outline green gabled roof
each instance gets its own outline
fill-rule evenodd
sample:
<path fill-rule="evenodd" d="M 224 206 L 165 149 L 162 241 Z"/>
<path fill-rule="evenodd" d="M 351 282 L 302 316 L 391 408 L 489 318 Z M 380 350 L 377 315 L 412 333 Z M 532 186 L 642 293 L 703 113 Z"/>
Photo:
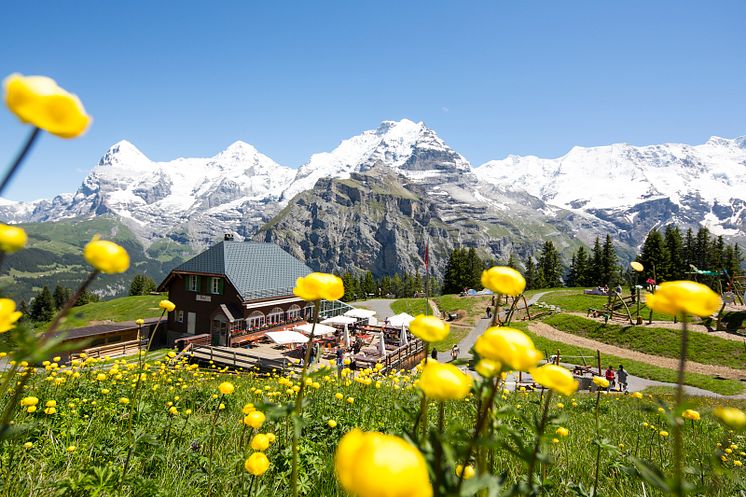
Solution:
<path fill-rule="evenodd" d="M 215 274 L 225 275 L 245 300 L 270 296 L 291 295 L 296 279 L 312 272 L 310 268 L 275 244 L 265 243 L 230 241 L 222 241 L 175 268 L 172 272 Z"/>

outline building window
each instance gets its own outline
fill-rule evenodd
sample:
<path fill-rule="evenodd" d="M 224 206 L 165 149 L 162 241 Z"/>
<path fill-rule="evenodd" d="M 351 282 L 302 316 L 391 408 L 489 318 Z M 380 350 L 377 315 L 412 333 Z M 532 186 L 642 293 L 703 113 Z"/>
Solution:
<path fill-rule="evenodd" d="M 247 325 L 248 329 L 255 329 L 264 326 L 265 322 L 265 316 L 262 312 L 258 311 L 253 311 L 246 320 Z"/>
<path fill-rule="evenodd" d="M 199 280 L 197 275 L 189 275 L 187 281 L 187 287 L 189 291 L 197 292 L 199 290 L 198 288 L 198 284 Z"/>
<path fill-rule="evenodd" d="M 211 293 L 216 295 L 221 294 L 222 294 L 222 280 L 223 279 L 215 277 L 211 278 Z"/>
<path fill-rule="evenodd" d="M 183 323 L 184 319 L 184 314 L 183 310 L 178 310 L 177 313 L 176 318 L 177 322 L 182 323 Z"/>
<path fill-rule="evenodd" d="M 273 325 L 281 323 L 284 321 L 284 316 L 285 314 L 283 309 L 275 306 L 267 316 L 268 324 Z"/>
<path fill-rule="evenodd" d="M 288 320 L 296 320 L 300 318 L 301 313 L 301 309 L 299 305 L 295 304 L 288 309 L 287 314 Z"/>

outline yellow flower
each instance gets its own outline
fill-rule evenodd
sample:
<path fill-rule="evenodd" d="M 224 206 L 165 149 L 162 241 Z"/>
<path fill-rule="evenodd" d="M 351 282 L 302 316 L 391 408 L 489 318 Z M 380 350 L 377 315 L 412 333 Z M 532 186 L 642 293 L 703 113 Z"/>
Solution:
<path fill-rule="evenodd" d="M 53 79 L 43 76 L 29 76 L 25 77 L 19 74 L 12 74 L 4 80 L 5 94 L 5 104 L 22 122 L 31 124 L 62 138 L 73 138 L 79 136 L 85 132 L 91 121 L 78 97 L 60 88 Z"/>
<path fill-rule="evenodd" d="M 335 394 L 335 398 L 338 400 L 342 400 L 344 396 L 343 395 L 343 394 L 339 392 Z"/>
<path fill-rule="evenodd" d="M 699 421 L 700 419 L 700 414 L 697 410 L 687 409 L 682 413 L 682 417 L 693 421 Z"/>
<path fill-rule="evenodd" d="M 22 313 L 16 310 L 16 305 L 13 300 L 5 298 L 0 298 L 0 333 L 3 333 L 12 329 L 15 328 L 15 324 L 22 315 Z"/>
<path fill-rule="evenodd" d="M 669 433 L 666 431 L 660 431 L 659 434 L 661 437 L 665 437 L 664 438 L 669 436 Z"/>
<path fill-rule="evenodd" d="M 249 426 L 255 429 L 259 429 L 265 421 L 266 417 L 261 411 L 253 411 L 244 417 L 244 423 Z"/>
<path fill-rule="evenodd" d="M 643 398 L 643 394 L 639 392 L 635 392 L 631 394 L 632 397 L 636 399 L 641 399 Z"/>
<path fill-rule="evenodd" d="M 0 223 L 0 251 L 1 251 L 7 254 L 11 254 L 24 248 L 27 242 L 27 236 L 25 231 L 21 228 Z"/>
<path fill-rule="evenodd" d="M 641 272 L 644 270 L 644 266 L 640 263 L 636 261 L 632 261 L 630 264 L 631 268 L 637 272 Z"/>
<path fill-rule="evenodd" d="M 554 444 L 560 443 L 558 442 L 561 441 L 557 438 L 552 438 L 551 442 Z"/>
<path fill-rule="evenodd" d="M 135 322 L 136 325 L 139 326 L 143 326 L 145 321 L 143 320 L 145 319 L 137 319 Z"/>
<path fill-rule="evenodd" d="M 334 428 L 337 426 L 337 422 L 333 419 L 329 419 L 327 423 L 330 428 Z"/>
<path fill-rule="evenodd" d="M 36 397 L 30 396 L 29 397 L 25 397 L 20 401 L 20 405 L 23 407 L 32 406 L 36 406 L 40 400 Z"/>
<path fill-rule="evenodd" d="M 355 399 L 352 397 L 348 397 L 346 400 L 347 403 L 352 404 L 353 404 Z"/>
<path fill-rule="evenodd" d="M 261 452 L 256 452 L 250 455 L 246 460 L 244 466 L 246 471 L 251 474 L 255 476 L 259 476 L 265 473 L 269 467 L 269 461 L 265 454 Z"/>
<path fill-rule="evenodd" d="M 490 327 L 475 341 L 474 350 L 483 358 L 494 360 L 513 370 L 527 370 L 536 366 L 542 355 L 535 347 L 531 339 L 525 334 L 519 330 L 507 327 Z"/>
<path fill-rule="evenodd" d="M 119 403 L 125 405 L 130 403 L 129 399 L 125 397 L 123 397 L 119 399 Z"/>
<path fill-rule="evenodd" d="M 555 432 L 558 435 L 563 437 L 567 437 L 569 435 L 569 431 L 567 428 L 563 427 L 558 427 Z"/>
<path fill-rule="evenodd" d="M 449 333 L 450 328 L 449 324 L 434 316 L 426 316 L 420 313 L 415 319 L 410 322 L 409 329 L 414 335 L 427 342 L 437 342 L 447 337 Z"/>
<path fill-rule="evenodd" d="M 48 407 L 56 407 L 57 404 L 56 400 L 50 400 L 46 402 L 45 406 Z"/>
<path fill-rule="evenodd" d="M 323 299 L 331 301 L 340 299 L 344 294 L 344 287 L 342 279 L 332 274 L 315 272 L 303 277 L 299 277 L 296 281 L 296 285 L 293 290 L 293 293 L 300 298 L 307 301 L 314 301 Z"/>
<path fill-rule="evenodd" d="M 234 385 L 230 382 L 224 382 L 220 384 L 218 388 L 221 394 L 226 395 L 230 395 L 234 393 L 235 389 Z"/>
<path fill-rule="evenodd" d="M 48 415 L 52 415 L 56 413 L 57 412 L 55 407 L 47 407 L 46 409 L 45 407 L 44 413 Z"/>
<path fill-rule="evenodd" d="M 77 447 L 73 445 L 69 446 L 66 449 L 68 453 L 72 453 L 76 451 Z"/>
<path fill-rule="evenodd" d="M 489 289 L 496 293 L 514 296 L 520 295 L 523 291 L 526 285 L 525 279 L 519 272 L 512 268 L 505 266 L 495 266 L 483 272 L 481 276 L 481 282 L 484 287 Z"/>
<path fill-rule="evenodd" d="M 169 300 L 165 299 L 159 302 L 159 307 L 167 312 L 171 312 L 174 311 L 175 307 L 176 307 L 174 303 Z"/>
<path fill-rule="evenodd" d="M 458 368 L 450 364 L 442 364 L 430 359 L 426 364 L 422 372 L 419 383 L 419 387 L 428 398 L 439 400 L 460 400 L 466 397 L 471 390 L 472 384 L 472 377 L 464 373 Z"/>
<path fill-rule="evenodd" d="M 602 377 L 596 376 L 594 376 L 592 382 L 599 387 L 604 388 L 608 388 L 609 386 L 609 381 Z"/>
<path fill-rule="evenodd" d="M 267 433 L 266 435 L 268 438 L 270 444 L 274 443 L 276 440 L 276 436 L 275 434 L 270 432 L 271 433 Z"/>
<path fill-rule="evenodd" d="M 268 448 L 270 443 L 268 437 L 264 434 L 257 434 L 251 439 L 250 445 L 253 450 L 260 451 L 264 451 Z"/>
<path fill-rule="evenodd" d="M 455 471 L 457 476 L 461 477 L 463 471 L 463 480 L 467 480 L 473 477 L 475 473 L 475 469 L 472 465 L 468 465 L 464 468 L 463 464 L 458 464 Z"/>
<path fill-rule="evenodd" d="M 33 443 L 31 442 L 27 442 L 23 444 L 23 447 L 26 449 L 31 449 L 33 447 Z"/>
<path fill-rule="evenodd" d="M 746 413 L 736 408 L 730 407 L 718 407 L 713 410 L 713 414 L 725 425 L 733 429 L 741 429 L 746 427 Z"/>
<path fill-rule="evenodd" d="M 546 364 L 538 368 L 530 369 L 529 372 L 535 381 L 545 387 L 566 396 L 570 396 L 576 392 L 578 387 L 578 381 L 575 380 L 571 372 L 564 367 L 553 364 Z"/>
<path fill-rule="evenodd" d="M 478 374 L 484 378 L 491 378 L 497 376 L 500 372 L 502 367 L 500 363 L 496 361 L 488 359 L 481 359 L 476 363 L 475 369 Z"/>
<path fill-rule="evenodd" d="M 84 248 L 84 256 L 87 262 L 92 265 L 95 269 L 108 274 L 121 273 L 127 270 L 130 264 L 130 259 L 126 250 L 122 247 L 113 242 L 99 239 L 100 238 L 97 234 Z"/>
<path fill-rule="evenodd" d="M 691 281 L 673 281 L 661 283 L 655 294 L 651 294 L 646 297 L 646 305 L 653 310 L 675 315 L 685 313 L 705 317 L 717 312 L 721 305 L 721 301 L 718 295 L 708 287 L 702 284 Z"/>
<path fill-rule="evenodd" d="M 34 405 L 30 406 L 25 410 L 30 414 L 33 413 L 37 410 L 37 407 Z"/>
<path fill-rule="evenodd" d="M 349 492 L 361 497 L 431 497 L 434 493 L 429 479 L 427 465 L 423 456 L 417 449 L 399 437 L 373 432 L 363 432 L 357 428 L 342 436 L 334 458 L 337 477 L 343 487 Z"/>

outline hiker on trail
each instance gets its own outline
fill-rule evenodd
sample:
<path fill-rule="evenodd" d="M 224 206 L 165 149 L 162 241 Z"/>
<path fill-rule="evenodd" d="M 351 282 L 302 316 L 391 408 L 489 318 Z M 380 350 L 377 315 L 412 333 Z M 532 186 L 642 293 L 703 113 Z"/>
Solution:
<path fill-rule="evenodd" d="M 436 348 L 435 350 L 434 346 L 431 353 L 431 358 L 435 360 L 437 360 L 437 355 L 438 353 Z"/>
<path fill-rule="evenodd" d="M 628 385 L 627 381 L 628 373 L 620 363 L 617 373 L 620 391 L 627 393 L 628 389 Z"/>
<path fill-rule="evenodd" d="M 454 361 L 459 358 L 458 357 L 460 353 L 460 350 L 457 344 L 454 344 L 451 350 L 451 356 L 453 361 Z"/>
<path fill-rule="evenodd" d="M 617 285 L 615 289 L 616 294 L 621 295 L 623 291 L 623 290 L 621 285 Z"/>
<path fill-rule="evenodd" d="M 613 368 L 610 364 L 605 372 L 605 377 L 608 382 L 609 382 L 609 386 L 606 391 L 609 391 L 615 387 L 615 373 Z"/>

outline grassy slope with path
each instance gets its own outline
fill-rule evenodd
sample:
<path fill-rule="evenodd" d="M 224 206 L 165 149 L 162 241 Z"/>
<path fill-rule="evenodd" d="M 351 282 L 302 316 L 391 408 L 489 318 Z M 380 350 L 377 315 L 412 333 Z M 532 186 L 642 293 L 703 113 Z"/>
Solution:
<path fill-rule="evenodd" d="M 615 364 L 623 363 L 629 372 L 639 377 L 657 381 L 675 383 L 677 379 L 677 372 L 672 369 L 662 368 L 645 363 L 609 355 L 602 355 L 602 360 L 604 364 L 608 362 Z M 528 331 L 528 323 L 514 323 L 514 327 L 524 331 L 531 337 L 537 348 L 551 355 L 559 350 L 561 355 L 568 356 L 587 356 L 586 362 L 591 365 L 595 365 L 596 350 L 566 344 L 538 336 Z M 736 380 L 721 380 L 705 375 L 693 373 L 686 373 L 685 384 L 714 392 L 723 395 L 736 395 L 743 392 L 743 383 Z"/>
<path fill-rule="evenodd" d="M 560 314 L 543 318 L 544 322 L 561 331 L 591 339 L 607 344 L 658 356 L 673 358 L 679 358 L 681 332 L 679 330 L 646 326 L 622 326 L 610 323 L 606 324 L 593 320 L 566 314 Z M 688 357 L 691 361 L 740 369 L 746 367 L 746 348 L 743 343 L 724 339 L 693 331 L 689 336 L 689 344 Z"/>
<path fill-rule="evenodd" d="M 583 293 L 584 288 L 564 288 L 558 289 L 533 290 L 527 293 L 527 297 L 530 292 L 538 293 L 545 292 L 549 292 L 541 298 L 541 301 L 558 306 L 562 309 L 567 311 L 582 312 L 587 312 L 589 308 L 602 309 L 608 303 L 608 297 L 596 295 L 587 295 Z M 653 312 L 653 320 L 666 320 L 673 321 L 673 316 L 663 313 Z M 640 315 L 645 319 L 648 319 L 650 311 L 645 305 L 641 305 Z M 634 316 L 636 312 L 636 307 L 629 308 Z M 624 308 L 619 310 L 624 313 Z"/>

